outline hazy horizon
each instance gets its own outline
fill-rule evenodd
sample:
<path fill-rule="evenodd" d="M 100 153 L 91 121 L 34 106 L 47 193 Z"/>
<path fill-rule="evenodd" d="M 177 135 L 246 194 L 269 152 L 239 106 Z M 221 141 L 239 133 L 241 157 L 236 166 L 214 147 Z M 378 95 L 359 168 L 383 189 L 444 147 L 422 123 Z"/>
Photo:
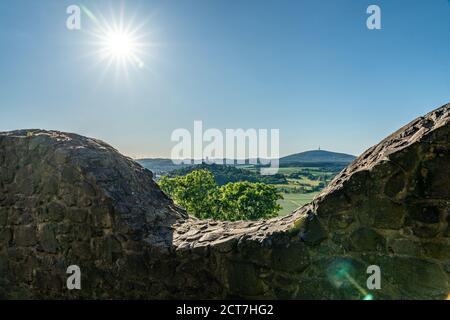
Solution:
<path fill-rule="evenodd" d="M 338 154 L 342 154 L 351 156 L 358 157 L 359 155 L 348 154 L 346 153 L 330 150 L 325 150 L 321 148 L 319 149 L 305 150 L 286 155 L 280 155 L 280 158 L 293 155 L 307 152 L 320 151 L 329 152 Z M 142 158 L 135 158 L 133 159 L 139 160 L 152 159 L 156 160 L 157 159 L 162 159 L 164 160 L 169 159 L 170 161 L 170 157 L 146 157 Z M 212 161 L 216 160 L 224 160 L 229 158 L 209 158 L 207 159 Z M 230 158 L 233 160 L 249 160 L 249 158 Z M 201 160 L 199 159 L 189 158 L 185 158 L 181 160 Z M 203 160 L 208 160 L 206 159 L 200 159 Z M 253 158 L 251 159 L 255 159 L 257 158 Z"/>

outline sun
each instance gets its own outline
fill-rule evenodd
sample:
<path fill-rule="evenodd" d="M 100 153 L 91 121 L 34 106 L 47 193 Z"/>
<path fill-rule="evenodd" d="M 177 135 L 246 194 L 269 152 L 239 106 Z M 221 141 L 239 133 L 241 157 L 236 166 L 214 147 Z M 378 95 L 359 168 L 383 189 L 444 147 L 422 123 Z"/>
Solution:
<path fill-rule="evenodd" d="M 126 33 L 122 31 L 116 31 L 114 32 L 110 32 L 105 35 L 104 49 L 105 53 L 115 58 L 129 58 L 136 54 L 136 43 L 131 36 L 131 35 Z"/>
<path fill-rule="evenodd" d="M 141 36 L 136 34 L 136 30 L 132 30 L 121 26 L 112 26 L 106 25 L 106 28 L 100 28 L 97 34 L 96 33 L 98 50 L 97 51 L 102 61 L 108 61 L 108 65 L 115 64 L 116 68 L 121 67 L 124 71 L 128 71 L 128 67 L 131 66 L 142 68 L 144 64 L 140 57 L 144 54 L 144 47 L 146 47 L 145 43 L 140 42 Z"/>
<path fill-rule="evenodd" d="M 110 65 L 114 62 L 126 68 L 129 65 L 137 66 L 141 68 L 143 66 L 143 62 L 139 56 L 142 54 L 142 50 L 143 44 L 139 42 L 139 38 L 137 37 L 131 32 L 127 30 L 117 29 L 113 29 L 111 30 L 105 30 L 98 36 L 99 40 L 98 44 L 99 48 L 98 52 L 102 60 L 108 60 Z"/>
<path fill-rule="evenodd" d="M 148 55 L 148 51 L 152 44 L 145 41 L 147 35 L 142 33 L 142 28 L 145 24 L 144 22 L 137 26 L 133 22 L 134 19 L 125 19 L 123 10 L 121 10 L 119 17 L 112 15 L 110 19 L 106 19 L 103 15 L 99 14 L 95 15 L 85 7 L 81 7 L 93 23 L 93 27 L 88 33 L 91 37 L 91 43 L 95 48 L 92 53 L 99 57 L 99 63 L 105 63 L 105 73 L 111 67 L 115 66 L 116 74 L 124 73 L 128 75 L 129 69 L 133 67 L 140 69 L 146 67 L 142 58 L 144 55 Z"/>

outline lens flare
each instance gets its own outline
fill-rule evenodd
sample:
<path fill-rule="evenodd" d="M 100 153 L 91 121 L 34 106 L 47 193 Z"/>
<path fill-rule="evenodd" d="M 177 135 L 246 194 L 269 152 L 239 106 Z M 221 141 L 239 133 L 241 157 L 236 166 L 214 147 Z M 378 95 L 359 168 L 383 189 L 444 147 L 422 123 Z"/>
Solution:
<path fill-rule="evenodd" d="M 353 287 L 358 291 L 361 296 L 363 300 L 374 300 L 374 296 L 367 291 L 364 287 L 360 285 L 354 277 L 356 273 L 356 269 L 352 263 L 349 259 L 337 259 L 329 265 L 327 270 L 328 280 L 337 288 L 343 290 L 346 288 Z"/>

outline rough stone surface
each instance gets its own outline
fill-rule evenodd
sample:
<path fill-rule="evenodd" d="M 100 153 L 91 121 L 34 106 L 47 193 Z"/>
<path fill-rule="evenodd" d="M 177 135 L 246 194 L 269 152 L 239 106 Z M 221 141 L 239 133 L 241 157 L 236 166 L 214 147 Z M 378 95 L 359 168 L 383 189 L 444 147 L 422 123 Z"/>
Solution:
<path fill-rule="evenodd" d="M 266 221 L 234 222 L 203 221 L 190 217 L 162 193 L 152 179 L 153 174 L 101 141 L 72 134 L 53 131 L 27 130 L 0 133 L 0 298 L 277 298 L 300 299 L 360 299 L 369 293 L 380 299 L 444 299 L 450 291 L 450 105 L 446 105 L 410 123 L 367 151 L 341 172 L 313 202 L 297 210 L 291 215 Z M 80 266 L 82 273 L 82 289 L 69 291 L 66 287 L 67 267 L 73 264 Z M 367 267 L 374 264 L 380 266 L 382 274 L 381 290 L 366 290 Z"/>

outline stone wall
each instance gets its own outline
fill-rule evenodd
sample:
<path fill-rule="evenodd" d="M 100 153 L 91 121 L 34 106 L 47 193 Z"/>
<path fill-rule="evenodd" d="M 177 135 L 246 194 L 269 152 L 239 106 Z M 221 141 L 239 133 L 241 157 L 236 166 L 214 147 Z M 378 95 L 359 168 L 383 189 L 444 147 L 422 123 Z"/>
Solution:
<path fill-rule="evenodd" d="M 367 151 L 337 176 L 327 188 L 312 202 L 286 217 L 254 222 L 233 222 L 203 221 L 190 217 L 163 194 L 152 180 L 152 174 L 101 141 L 71 134 L 52 131 L 28 130 L 0 133 L 0 298 L 284 298 L 307 299 L 362 299 L 370 294 L 377 299 L 444 299 L 450 291 L 450 105 L 446 105 L 412 122 Z M 66 290 L 66 267 L 72 264 L 80 266 L 82 273 L 82 290 Z M 369 291 L 366 287 L 368 265 L 379 265 L 382 275 L 382 289 Z"/>

